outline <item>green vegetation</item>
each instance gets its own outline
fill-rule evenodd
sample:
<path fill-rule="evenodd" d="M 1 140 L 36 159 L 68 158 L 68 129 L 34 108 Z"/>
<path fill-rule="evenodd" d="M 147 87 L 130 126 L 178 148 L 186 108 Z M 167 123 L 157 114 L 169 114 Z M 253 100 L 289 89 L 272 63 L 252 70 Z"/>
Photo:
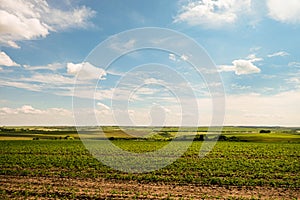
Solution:
<path fill-rule="evenodd" d="M 81 137 L 89 139 L 93 139 L 100 140 L 104 138 L 110 138 L 111 140 L 126 139 L 130 139 L 164 141 L 168 141 L 175 138 L 178 140 L 190 140 L 203 141 L 204 138 L 208 137 L 214 140 L 214 132 L 209 132 L 207 127 L 192 128 L 188 127 L 181 128 L 175 127 L 119 127 L 115 126 L 99 127 L 81 127 L 77 128 L 81 135 L 79 136 L 75 127 L 0 127 L 0 140 L 58 140 L 73 139 L 77 140 Z M 270 127 L 224 127 L 218 140 L 227 141 L 238 141 L 261 142 L 300 142 L 300 128 Z"/>
<path fill-rule="evenodd" d="M 187 142 L 195 136 L 194 141 L 186 153 L 171 165 L 153 172 L 138 174 L 120 172 L 104 165 L 90 154 L 80 140 L 74 128 L 68 127 L 21 127 L 1 127 L 0 138 L 6 138 L 0 141 L 0 176 L 29 177 L 52 177 L 90 179 L 99 178 L 111 181 L 137 181 L 144 184 L 153 183 L 166 183 L 183 185 L 194 184 L 200 186 L 218 186 L 231 187 L 258 186 L 278 188 L 292 188 L 296 190 L 300 188 L 300 181 L 299 177 L 300 171 L 300 138 L 299 129 L 285 128 L 252 128 L 225 127 L 218 142 L 210 153 L 205 158 L 199 158 L 198 154 L 202 144 L 202 140 L 211 135 L 214 139 L 214 133 L 207 133 L 207 129 L 203 128 L 193 135 L 189 128 L 184 129 L 174 141 L 178 146 L 182 143 Z M 121 130 L 117 127 L 106 127 L 102 135 L 97 134 L 98 127 L 94 127 L 92 130 L 82 127 L 82 132 L 89 138 L 94 139 L 101 143 L 101 138 L 105 135 L 110 136 L 114 144 L 125 150 L 138 153 L 154 151 L 168 144 L 170 139 L 174 139 L 177 129 L 172 127 L 160 128 L 153 128 L 141 127 L 137 128 L 127 127 Z M 0 196 L 9 191 L 0 187 Z M 270 130 L 270 133 L 260 133 L 260 130 Z M 17 138 L 23 138 L 31 140 L 12 140 Z M 21 191 L 21 196 L 26 191 Z M 127 132 L 135 134 L 131 136 Z M 114 195 L 115 191 L 110 193 Z"/>
<path fill-rule="evenodd" d="M 91 156 L 80 141 L 51 141 L 41 140 L 37 141 L 0 141 L 0 175 L 38 176 L 80 177 L 85 178 L 101 177 L 109 179 L 132 180 L 138 180 L 144 182 L 162 181 L 182 183 L 193 183 L 203 185 L 211 184 L 215 185 L 258 186 L 266 185 L 271 186 L 300 187 L 299 173 L 300 169 L 299 157 L 300 147 L 300 143 L 264 143 L 242 142 L 219 142 L 211 152 L 204 158 L 200 159 L 198 155 L 202 142 L 194 142 L 187 152 L 173 164 L 158 171 L 142 174 L 129 174 L 116 171 L 102 164 L 97 160 Z M 161 141 L 143 141 L 119 140 L 114 142 L 120 147 L 126 150 L 138 152 L 142 152 L 151 151 L 166 145 L 167 142 Z M 183 141 L 174 141 L 177 142 L 185 142 Z"/>

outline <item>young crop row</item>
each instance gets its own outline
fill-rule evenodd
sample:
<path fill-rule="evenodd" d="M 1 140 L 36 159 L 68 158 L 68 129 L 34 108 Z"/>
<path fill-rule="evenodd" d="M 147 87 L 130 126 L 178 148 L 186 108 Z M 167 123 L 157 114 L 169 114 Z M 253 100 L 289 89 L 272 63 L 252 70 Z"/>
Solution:
<path fill-rule="evenodd" d="M 141 182 L 172 182 L 182 184 L 192 183 L 200 185 L 226 185 L 245 186 L 300 187 L 300 181 L 299 177 L 300 167 L 299 159 L 300 155 L 300 143 L 262 143 L 240 142 L 218 142 L 212 151 L 205 158 L 199 158 L 198 154 L 201 147 L 202 142 L 194 142 L 187 152 L 172 164 L 159 170 L 153 172 L 137 174 L 121 172 L 106 166 L 92 156 L 80 141 L 0 141 L 0 175 L 42 176 L 81 177 L 93 178 L 94 177 L 101 177 L 109 179 L 126 180 L 137 180 Z M 154 151 L 170 143 L 161 141 L 142 141 L 118 140 L 113 141 L 115 145 L 125 150 L 138 153 Z M 177 141 L 179 146 L 185 141 Z M 116 155 L 111 155 L 113 160 Z"/>

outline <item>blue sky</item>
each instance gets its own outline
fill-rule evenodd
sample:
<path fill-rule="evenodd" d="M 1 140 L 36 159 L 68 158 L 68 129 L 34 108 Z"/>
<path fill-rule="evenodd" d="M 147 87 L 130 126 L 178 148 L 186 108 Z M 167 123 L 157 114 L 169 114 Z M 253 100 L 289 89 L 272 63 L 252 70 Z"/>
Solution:
<path fill-rule="evenodd" d="M 74 125 L 72 102 L 75 80 L 77 85 L 86 87 L 96 83 L 93 112 L 97 115 L 98 124 L 116 124 L 116 119 L 112 114 L 114 104 L 111 99 L 126 95 L 131 97 L 126 100 L 127 110 L 117 109 L 119 113 L 127 112 L 134 125 L 165 125 L 178 125 L 182 123 L 182 112 L 175 93 L 189 87 L 180 82 L 182 75 L 194 91 L 200 117 L 198 125 L 208 125 L 212 116 L 211 97 L 204 79 L 192 70 L 187 62 L 189 55 L 175 55 L 171 52 L 148 50 L 132 52 L 115 61 L 108 70 L 85 59 L 97 45 L 113 35 L 135 28 L 152 27 L 166 28 L 180 32 L 193 39 L 206 51 L 215 64 L 222 80 L 226 96 L 224 125 L 266 125 L 299 126 L 300 122 L 300 54 L 299 50 L 300 38 L 300 2 L 296 0 L 283 1 L 279 0 L 207 0 L 189 1 L 183 0 L 173 1 L 103 0 L 99 1 L 85 0 L 50 0 L 0 0 L 0 125 Z M 78 99 L 77 108 L 89 112 L 86 107 L 91 98 L 82 92 L 73 98 Z M 113 44 L 114 50 L 135 47 L 135 38 Z M 173 81 L 167 66 L 176 71 Z M 169 84 L 180 89 L 174 91 L 168 89 Z M 89 117 L 81 124 L 89 124 Z"/>

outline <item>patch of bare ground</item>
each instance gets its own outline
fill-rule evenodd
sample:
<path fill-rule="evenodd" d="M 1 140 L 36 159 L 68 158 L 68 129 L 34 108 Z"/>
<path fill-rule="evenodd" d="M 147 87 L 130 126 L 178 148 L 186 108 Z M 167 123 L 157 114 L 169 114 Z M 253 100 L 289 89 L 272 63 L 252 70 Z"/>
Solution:
<path fill-rule="evenodd" d="M 190 184 L 185 185 L 158 183 L 140 183 L 137 181 L 130 181 L 108 180 L 99 178 L 95 179 L 90 179 L 50 177 L 11 176 L 0 175 L 0 199 L 84 199 L 300 199 L 300 195 L 299 188 L 292 188 L 254 187 L 240 187 L 232 186 L 228 187 L 208 186 L 199 186 Z"/>

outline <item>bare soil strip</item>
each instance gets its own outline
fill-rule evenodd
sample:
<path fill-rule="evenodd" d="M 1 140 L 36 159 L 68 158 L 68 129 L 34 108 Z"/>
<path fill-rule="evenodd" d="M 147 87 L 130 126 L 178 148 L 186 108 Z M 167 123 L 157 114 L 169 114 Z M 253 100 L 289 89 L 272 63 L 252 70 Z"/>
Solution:
<path fill-rule="evenodd" d="M 218 199 L 300 199 L 300 195 L 299 188 L 283 188 L 261 187 L 237 187 L 233 186 L 227 187 L 187 185 L 180 185 L 160 183 L 140 183 L 137 181 L 130 181 L 108 180 L 98 178 L 96 179 L 84 179 L 52 177 L 40 177 L 18 176 L 8 176 L 0 175 L 0 199 L 8 199 L 12 198 L 25 199 L 64 199 L 62 198 L 71 199 L 71 198 L 78 199 L 134 199 L 132 198 L 141 199 Z"/>

